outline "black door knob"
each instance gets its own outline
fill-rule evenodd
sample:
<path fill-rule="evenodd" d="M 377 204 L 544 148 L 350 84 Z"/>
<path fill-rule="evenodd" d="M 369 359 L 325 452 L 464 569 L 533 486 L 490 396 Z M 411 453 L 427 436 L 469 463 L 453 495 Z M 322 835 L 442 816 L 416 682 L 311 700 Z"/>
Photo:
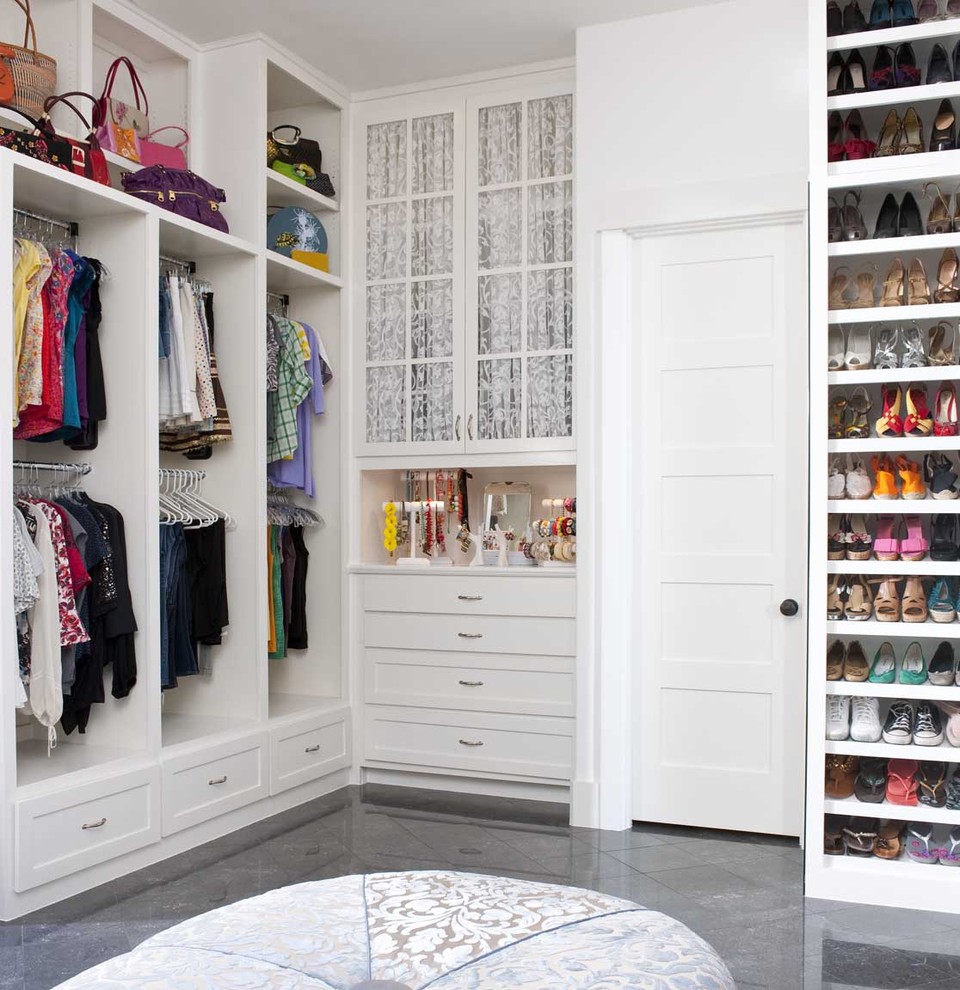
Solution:
<path fill-rule="evenodd" d="M 796 600 L 788 598 L 782 601 L 779 608 L 782 615 L 787 616 L 795 616 L 799 610 L 799 606 Z"/>

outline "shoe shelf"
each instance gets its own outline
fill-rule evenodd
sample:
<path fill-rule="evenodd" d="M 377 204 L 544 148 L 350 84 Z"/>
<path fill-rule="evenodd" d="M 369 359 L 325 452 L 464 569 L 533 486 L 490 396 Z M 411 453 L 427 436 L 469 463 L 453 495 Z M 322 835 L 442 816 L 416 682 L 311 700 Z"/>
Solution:
<path fill-rule="evenodd" d="M 827 561 L 827 573 L 832 574 L 904 576 L 917 575 L 924 577 L 947 577 L 960 575 L 960 562 L 934 562 L 926 560 L 917 562 L 901 561 L 886 562 L 877 560 L 861 561 L 844 560 L 844 561 Z M 930 574 L 931 570 L 935 570 L 936 574 Z"/>
<path fill-rule="evenodd" d="M 829 514 L 873 514 L 896 515 L 927 514 L 960 514 L 960 499 L 940 500 L 931 498 L 914 500 L 906 499 L 894 499 L 886 500 L 873 498 L 860 500 L 836 499 L 827 501 L 827 510 Z M 919 561 L 914 563 L 925 564 L 932 569 L 940 565 L 934 561 Z M 844 561 L 843 563 L 857 564 L 870 562 Z M 832 563 L 841 563 L 839 560 Z"/>
<path fill-rule="evenodd" d="M 841 386 L 883 384 L 908 384 L 917 382 L 944 381 L 953 381 L 960 380 L 960 365 L 949 365 L 902 369 L 872 369 L 859 371 L 846 371 L 828 372 L 827 383 L 831 386 Z M 960 442 L 956 445 L 960 448 Z"/>
<path fill-rule="evenodd" d="M 850 888 L 858 890 L 869 882 L 872 888 L 880 887 L 875 882 L 883 878 L 894 887 L 893 896 L 877 902 L 867 899 L 865 903 L 883 903 L 900 908 L 912 908 L 918 910 L 956 912 L 954 888 L 958 880 L 958 869 L 931 863 L 916 863 L 904 854 L 899 860 L 885 860 L 875 857 L 837 856 L 823 856 L 823 869 L 834 875 L 846 873 L 851 874 L 842 887 L 832 885 L 811 896 L 837 897 Z M 909 894 L 904 885 L 910 883 Z M 862 900 L 858 897 L 845 899 Z"/>
<path fill-rule="evenodd" d="M 960 763 L 960 750 L 945 741 L 938 746 L 926 746 L 913 744 L 901 745 L 882 742 L 872 743 L 862 743 L 848 739 L 843 741 L 825 740 L 825 753 L 848 755 L 862 757 L 878 757 L 889 759 L 933 760 L 948 763 Z"/>
<path fill-rule="evenodd" d="M 960 249 L 960 232 L 941 234 L 929 234 L 914 236 L 870 238 L 829 243 L 827 251 L 829 257 L 858 257 L 868 255 L 911 256 L 928 251 L 941 251 L 948 248 Z M 887 307 L 893 309 L 898 307 Z"/>
<path fill-rule="evenodd" d="M 949 687 L 933 685 L 928 683 L 920 685 L 909 685 L 896 683 L 882 684 L 867 682 L 840 681 L 825 681 L 825 694 L 855 697 L 874 697 L 895 700 L 924 700 L 933 702 L 942 701 L 960 701 L 960 687 Z M 960 749 L 956 749 L 956 761 L 960 763 Z"/>
<path fill-rule="evenodd" d="M 939 623 L 929 620 L 922 622 L 883 622 L 872 619 L 864 620 L 844 620 L 826 620 L 826 631 L 829 636 L 844 635 L 860 637 L 872 636 L 884 639 L 895 637 L 906 637 L 912 639 L 960 639 L 960 622 Z"/>
<path fill-rule="evenodd" d="M 859 48 L 875 48 L 879 46 L 895 46 L 907 42 L 913 42 L 929 39 L 933 40 L 960 35 L 960 17 L 937 21 L 933 21 L 898 27 L 827 37 L 826 42 L 826 52 L 843 51 Z"/>
<path fill-rule="evenodd" d="M 907 821 L 921 821 L 945 825 L 960 825 L 960 812 L 918 804 L 914 806 L 899 805 L 888 802 L 872 803 L 859 801 L 855 796 L 843 799 L 827 798 L 824 803 L 825 814 L 869 818 L 893 819 Z"/>
<path fill-rule="evenodd" d="M 960 303 L 940 303 L 921 305 L 857 308 L 830 310 L 827 315 L 827 323 L 832 324 L 910 322 L 921 320 L 957 319 L 960 315 Z"/>
<path fill-rule="evenodd" d="M 960 97 L 960 82 L 947 82 L 928 85 L 895 88 L 856 94 L 827 97 L 827 111 L 844 111 L 877 107 L 885 107 L 946 99 L 955 99 Z"/>
<path fill-rule="evenodd" d="M 884 452 L 891 454 L 905 452 L 912 454 L 920 454 L 932 451 L 956 451 L 960 445 L 957 437 L 895 438 L 875 438 L 827 440 L 827 453 Z M 910 500 L 894 500 L 906 503 Z"/>
<path fill-rule="evenodd" d="M 928 180 L 960 175 L 960 149 L 950 151 L 928 152 L 828 163 L 826 185 L 828 190 L 883 184 L 889 191 L 893 191 L 899 186 L 907 186 L 912 189 L 918 184 Z"/>

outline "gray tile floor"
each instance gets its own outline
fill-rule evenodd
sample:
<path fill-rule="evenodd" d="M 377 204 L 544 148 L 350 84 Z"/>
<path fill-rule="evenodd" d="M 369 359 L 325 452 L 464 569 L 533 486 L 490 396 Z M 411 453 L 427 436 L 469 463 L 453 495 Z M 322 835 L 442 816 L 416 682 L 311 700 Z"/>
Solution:
<path fill-rule="evenodd" d="M 0 927 L 0 989 L 43 990 L 104 959 L 128 950 L 150 935 L 188 917 L 286 884 L 359 872 L 424 868 L 451 868 L 572 884 L 631 899 L 681 920 L 707 939 L 725 958 L 741 990 L 935 990 L 960 989 L 960 916 L 861 907 L 802 898 L 801 853 L 795 842 L 661 826 L 640 826 L 621 832 L 569 828 L 564 806 L 377 786 L 349 788 Z"/>

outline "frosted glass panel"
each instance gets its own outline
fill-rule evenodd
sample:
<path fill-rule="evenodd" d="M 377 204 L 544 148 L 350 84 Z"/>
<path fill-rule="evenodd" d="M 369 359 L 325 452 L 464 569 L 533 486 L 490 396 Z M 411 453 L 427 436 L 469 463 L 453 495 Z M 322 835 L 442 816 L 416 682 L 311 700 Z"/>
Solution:
<path fill-rule="evenodd" d="M 454 117 L 452 113 L 412 119 L 412 193 L 417 194 L 452 191 L 454 186 Z"/>
<path fill-rule="evenodd" d="M 528 276 L 527 333 L 528 349 L 532 351 L 559 350 L 571 348 L 573 339 L 573 268 L 563 268 L 530 272 Z"/>
<path fill-rule="evenodd" d="M 521 437 L 522 414 L 521 359 L 480 360 L 478 365 L 478 440 L 512 439 Z"/>
<path fill-rule="evenodd" d="M 534 179 L 573 174 L 573 99 L 571 94 L 530 101 L 527 105 L 528 121 L 528 178 Z"/>
<path fill-rule="evenodd" d="M 519 272 L 479 277 L 478 282 L 478 342 L 480 354 L 518 353 L 522 347 L 521 330 L 523 311 L 522 276 Z"/>
<path fill-rule="evenodd" d="M 453 242 L 454 236 L 453 197 L 445 197 L 423 200 L 413 200 L 412 274 L 416 276 L 446 274 L 453 273 Z"/>
<path fill-rule="evenodd" d="M 366 359 L 373 362 L 400 360 L 405 356 L 406 288 L 402 282 L 398 284 L 380 285 L 368 287 L 367 296 Z"/>
<path fill-rule="evenodd" d="M 412 439 L 416 442 L 453 440 L 453 363 L 447 362 L 426 364 L 412 364 L 411 372 Z"/>
<path fill-rule="evenodd" d="M 367 141 L 367 199 L 379 199 L 399 197 L 406 194 L 407 154 L 407 122 L 402 120 L 368 126 Z"/>
<path fill-rule="evenodd" d="M 481 187 L 521 181 L 521 152 L 522 104 L 516 103 L 503 105 L 483 108 L 479 111 L 479 123 L 478 146 L 479 152 L 478 183 Z"/>
<path fill-rule="evenodd" d="M 413 358 L 432 358 L 453 356 L 453 283 L 451 279 L 426 282 L 413 282 L 411 296 L 411 341 Z"/>
<path fill-rule="evenodd" d="M 533 264 L 545 264 L 571 262 L 573 253 L 573 218 L 572 181 L 534 185 L 528 186 L 528 263 Z"/>
<path fill-rule="evenodd" d="M 366 432 L 367 440 L 374 443 L 401 442 L 405 439 L 404 430 L 406 415 L 404 382 L 405 370 L 403 364 L 389 366 L 368 368 L 366 374 Z"/>
<path fill-rule="evenodd" d="M 521 188 L 484 192 L 479 195 L 479 263 L 481 268 L 490 269 L 519 266 L 522 261 L 522 193 Z"/>
<path fill-rule="evenodd" d="M 528 436 L 533 437 L 564 437 L 572 435 L 573 384 L 572 380 L 573 360 L 571 354 L 551 356 L 532 357 L 527 360 L 527 377 L 526 382 L 528 417 Z"/>
<path fill-rule="evenodd" d="M 403 203 L 393 203 L 367 207 L 367 280 L 377 280 L 403 278 L 407 275 L 407 206 Z"/>

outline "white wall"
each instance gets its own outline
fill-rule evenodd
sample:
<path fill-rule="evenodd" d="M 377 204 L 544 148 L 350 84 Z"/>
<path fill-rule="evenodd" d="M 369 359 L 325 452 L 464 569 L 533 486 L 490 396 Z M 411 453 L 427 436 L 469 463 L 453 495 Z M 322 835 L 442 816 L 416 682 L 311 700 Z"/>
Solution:
<path fill-rule="evenodd" d="M 631 512 L 629 483 L 634 424 L 622 395 L 626 348 L 643 344 L 629 338 L 629 299 L 608 284 L 600 300 L 599 232 L 805 208 L 808 153 L 808 6 L 801 0 L 733 0 L 729 2 L 579 29 L 577 36 L 578 495 L 587 512 L 581 514 L 582 527 L 593 516 L 593 531 L 579 541 L 580 600 L 578 606 L 578 743 L 571 817 L 575 825 L 623 828 L 629 824 L 629 771 L 631 711 L 629 681 L 633 621 L 642 621 L 642 602 L 635 599 L 629 555 L 614 553 L 612 534 L 624 542 L 613 521 Z"/>

